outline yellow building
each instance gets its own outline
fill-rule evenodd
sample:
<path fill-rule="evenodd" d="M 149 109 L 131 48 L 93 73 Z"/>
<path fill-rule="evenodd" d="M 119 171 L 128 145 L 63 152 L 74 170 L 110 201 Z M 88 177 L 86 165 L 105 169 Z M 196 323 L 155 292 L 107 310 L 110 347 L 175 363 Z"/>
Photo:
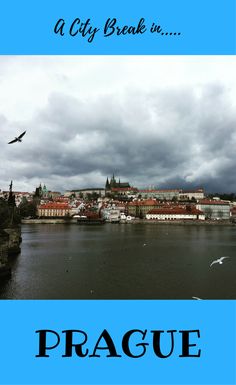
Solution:
<path fill-rule="evenodd" d="M 62 217 L 69 216 L 70 210 L 69 206 L 67 203 L 49 202 L 50 203 L 43 204 L 38 206 L 37 213 L 38 217 Z"/>

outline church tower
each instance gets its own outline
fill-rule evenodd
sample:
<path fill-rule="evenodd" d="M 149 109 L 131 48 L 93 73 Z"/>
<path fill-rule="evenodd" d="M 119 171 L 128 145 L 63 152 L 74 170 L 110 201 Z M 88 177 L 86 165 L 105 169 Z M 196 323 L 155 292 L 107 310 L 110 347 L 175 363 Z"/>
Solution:
<path fill-rule="evenodd" d="M 110 184 L 107 176 L 106 184 L 105 185 L 105 189 L 110 189 Z"/>

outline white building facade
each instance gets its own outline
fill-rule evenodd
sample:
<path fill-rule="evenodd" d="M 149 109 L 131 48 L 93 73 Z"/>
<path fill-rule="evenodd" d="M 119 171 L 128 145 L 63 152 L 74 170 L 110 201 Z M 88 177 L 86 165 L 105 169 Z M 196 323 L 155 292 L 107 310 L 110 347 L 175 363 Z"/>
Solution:
<path fill-rule="evenodd" d="M 204 212 L 206 219 L 221 220 L 229 220 L 230 218 L 230 203 L 225 201 L 215 200 L 202 200 L 197 203 L 196 208 Z"/>
<path fill-rule="evenodd" d="M 177 208 L 161 208 L 150 210 L 146 215 L 146 219 L 149 220 L 171 221 L 178 220 L 205 220 L 205 216 L 204 213 L 199 210 L 195 209 L 193 209 L 190 211 L 185 208 L 181 208 L 175 207 Z"/>

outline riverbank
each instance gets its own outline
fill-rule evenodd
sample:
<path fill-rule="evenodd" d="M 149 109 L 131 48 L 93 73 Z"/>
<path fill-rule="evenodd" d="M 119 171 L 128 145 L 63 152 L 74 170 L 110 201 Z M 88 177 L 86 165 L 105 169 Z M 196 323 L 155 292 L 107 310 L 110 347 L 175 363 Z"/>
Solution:
<path fill-rule="evenodd" d="M 218 220 L 213 221 L 209 221 L 205 220 L 206 221 L 194 220 L 189 220 L 181 221 L 175 220 L 170 221 L 166 220 L 167 221 L 151 220 L 138 220 L 134 222 L 138 224 L 152 224 L 171 225 L 183 225 L 187 226 L 192 225 L 198 225 L 200 226 L 204 225 L 223 226 L 235 226 L 235 223 L 233 223 L 227 220 L 221 221 L 216 221 Z"/>
<path fill-rule="evenodd" d="M 235 226 L 235 223 L 230 222 L 232 221 L 225 220 L 219 221 L 221 220 L 214 220 L 210 221 L 208 220 L 202 221 L 198 220 L 194 220 L 178 221 L 179 220 L 171 221 L 150 220 L 142 219 L 135 219 L 131 221 L 121 221 L 118 223 L 113 223 L 116 224 L 125 224 L 129 225 L 138 224 L 170 225 L 170 224 L 177 225 L 197 225 L 202 226 L 202 225 L 225 226 Z M 24 224 L 78 224 L 76 219 L 65 219 L 61 218 L 59 219 L 55 218 L 45 219 L 39 218 L 41 219 L 22 219 L 21 223 Z"/>
<path fill-rule="evenodd" d="M 20 226 L 14 226 L 3 229 L 0 229 L 0 278 L 9 278 L 11 275 L 11 270 L 10 263 L 9 259 L 17 255 L 21 252 L 20 243 L 21 245 L 21 230 Z"/>
<path fill-rule="evenodd" d="M 21 224 L 68 224 L 77 223 L 77 221 L 72 219 L 56 219 L 50 218 L 52 219 L 23 219 L 21 220 Z"/>

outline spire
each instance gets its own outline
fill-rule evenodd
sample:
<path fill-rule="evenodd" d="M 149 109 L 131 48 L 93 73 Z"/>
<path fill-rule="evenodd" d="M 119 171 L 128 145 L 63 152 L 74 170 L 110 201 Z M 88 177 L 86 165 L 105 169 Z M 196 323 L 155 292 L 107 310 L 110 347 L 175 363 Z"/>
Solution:
<path fill-rule="evenodd" d="M 116 185 L 116 180 L 113 172 L 113 175 L 111 179 L 110 185 L 111 187 L 115 187 Z"/>
<path fill-rule="evenodd" d="M 8 205 L 13 207 L 16 206 L 15 201 L 15 195 L 14 195 L 12 190 L 13 184 L 12 180 L 9 186 L 9 192 L 8 201 Z"/>
<path fill-rule="evenodd" d="M 107 176 L 106 185 L 105 183 L 105 187 L 107 190 L 110 186 L 109 181 Z"/>

